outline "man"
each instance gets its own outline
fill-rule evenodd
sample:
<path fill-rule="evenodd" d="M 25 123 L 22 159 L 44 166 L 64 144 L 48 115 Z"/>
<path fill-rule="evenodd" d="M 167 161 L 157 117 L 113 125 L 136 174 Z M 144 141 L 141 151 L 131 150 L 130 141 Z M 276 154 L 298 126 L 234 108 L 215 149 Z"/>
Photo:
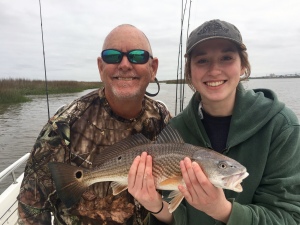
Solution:
<path fill-rule="evenodd" d="M 97 183 L 89 187 L 81 197 L 79 202 L 68 209 L 57 196 L 54 184 L 47 165 L 51 161 L 62 162 L 89 169 L 93 167 L 93 160 L 95 156 L 101 154 L 109 146 L 135 133 L 141 133 L 153 140 L 169 121 L 170 115 L 164 105 L 145 96 L 146 88 L 155 78 L 158 66 L 158 58 L 153 58 L 150 44 L 145 34 L 133 26 L 126 24 L 117 27 L 110 32 L 104 41 L 102 54 L 98 59 L 98 66 L 101 78 L 105 87 L 90 93 L 76 100 L 56 113 L 45 126 L 42 130 L 34 146 L 25 169 L 25 174 L 18 199 L 19 205 L 20 224 L 51 224 L 51 212 L 56 224 L 142 224 L 146 219 L 148 212 L 126 191 L 113 197 L 109 182 Z"/>

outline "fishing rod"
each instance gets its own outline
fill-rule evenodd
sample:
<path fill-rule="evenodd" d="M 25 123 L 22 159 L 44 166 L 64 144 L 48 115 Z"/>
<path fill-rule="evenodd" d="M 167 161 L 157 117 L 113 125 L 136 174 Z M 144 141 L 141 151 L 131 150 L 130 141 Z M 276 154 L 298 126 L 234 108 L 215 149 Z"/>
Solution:
<path fill-rule="evenodd" d="M 178 55 L 177 70 L 176 87 L 175 107 L 175 117 L 177 114 L 177 110 L 178 92 L 179 80 L 182 81 L 182 40 L 183 26 L 185 11 L 185 7 L 183 10 L 183 0 L 182 0 L 182 4 L 181 9 L 182 7 L 181 16 L 181 28 L 180 33 L 179 50 Z M 182 94 L 180 90 L 180 99 Z M 185 6 L 186 8 L 187 0 L 186 2 Z M 180 78 L 179 78 L 179 74 L 180 74 Z M 180 69 L 180 72 L 179 71 Z"/>
<path fill-rule="evenodd" d="M 184 98 L 185 88 L 185 77 L 183 77 L 182 82 L 183 80 L 182 85 L 182 91 L 181 106 L 181 111 L 183 111 L 184 100 L 185 96 Z M 186 40 L 188 39 L 189 31 L 190 20 L 191 10 L 191 6 L 192 0 L 190 0 L 189 9 L 188 18 L 187 25 Z M 185 60 L 186 62 L 186 59 Z"/>
<path fill-rule="evenodd" d="M 40 15 L 41 29 L 42 42 L 43 52 L 44 69 L 45 77 L 45 82 L 46 94 L 47 102 L 48 116 L 48 120 L 50 120 L 50 114 L 49 105 L 48 88 L 47 78 L 46 69 L 45 53 L 44 46 L 44 38 L 43 31 L 42 16 L 41 5 L 41 1 L 39 0 Z"/>
<path fill-rule="evenodd" d="M 183 111 L 184 97 L 185 89 L 184 91 L 185 84 L 185 80 L 182 74 L 182 56 L 183 58 L 182 51 L 182 46 L 183 30 L 184 20 L 187 3 L 188 0 L 185 1 L 185 5 L 183 9 L 183 0 L 182 1 L 182 5 L 181 24 L 181 30 L 180 34 L 179 51 L 178 56 L 177 71 L 176 88 L 175 107 L 175 115 L 177 115 L 178 101 L 178 88 L 179 90 L 180 95 L 179 97 L 180 101 L 179 102 L 179 112 Z M 192 1 L 190 0 L 189 9 L 188 21 L 187 36 L 188 38 L 189 23 L 190 19 L 191 3 Z M 180 85 L 179 83 L 180 80 Z M 179 71 L 180 69 L 180 73 Z M 180 78 L 179 76 L 180 74 Z"/>

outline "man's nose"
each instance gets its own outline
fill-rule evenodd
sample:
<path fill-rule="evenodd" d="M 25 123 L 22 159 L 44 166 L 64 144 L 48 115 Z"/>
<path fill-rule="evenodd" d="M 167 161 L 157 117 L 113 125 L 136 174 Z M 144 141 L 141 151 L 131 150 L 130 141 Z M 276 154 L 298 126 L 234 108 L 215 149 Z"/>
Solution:
<path fill-rule="evenodd" d="M 132 68 L 132 65 L 129 61 L 126 55 L 123 55 L 121 62 L 119 64 L 119 68 L 125 70 L 123 69 L 127 70 Z"/>

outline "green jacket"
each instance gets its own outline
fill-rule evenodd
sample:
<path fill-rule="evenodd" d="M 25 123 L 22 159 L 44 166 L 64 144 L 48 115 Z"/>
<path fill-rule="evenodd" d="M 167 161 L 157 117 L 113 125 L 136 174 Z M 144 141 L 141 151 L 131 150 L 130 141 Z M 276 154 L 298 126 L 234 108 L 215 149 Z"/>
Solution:
<path fill-rule="evenodd" d="M 300 128 L 298 120 L 295 114 L 282 103 L 278 101 L 275 93 L 270 90 L 262 89 L 250 90 L 246 91 L 240 83 L 237 89 L 236 100 L 230 126 L 226 150 L 222 153 L 236 160 L 246 167 L 250 175 L 243 181 L 242 185 L 244 190 L 240 193 L 228 190 L 224 190 L 226 197 L 233 202 L 233 209 L 227 225 L 300 225 Z M 200 118 L 198 114 L 198 108 L 200 100 L 200 93 L 195 93 L 189 104 L 184 111 L 170 121 L 171 125 L 178 129 L 186 143 L 212 148 L 210 142 Z M 175 219 L 174 224 L 203 225 L 224 224 L 217 221 L 192 207 L 184 200 L 180 207 L 173 214 Z"/>

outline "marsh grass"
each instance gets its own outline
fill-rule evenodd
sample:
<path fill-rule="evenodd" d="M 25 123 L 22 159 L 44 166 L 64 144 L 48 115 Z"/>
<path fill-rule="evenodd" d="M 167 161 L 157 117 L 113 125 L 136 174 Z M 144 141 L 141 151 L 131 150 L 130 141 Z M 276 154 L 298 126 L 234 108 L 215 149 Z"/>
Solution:
<path fill-rule="evenodd" d="M 27 95 L 46 95 L 46 82 L 42 80 L 18 79 L 0 79 L 0 104 L 6 104 L 19 103 L 23 102 L 30 101 L 30 99 Z M 84 90 L 89 89 L 99 88 L 102 84 L 101 82 L 89 82 L 67 81 L 47 81 L 48 95 L 54 94 L 69 93 L 73 93 L 80 92 Z"/>

